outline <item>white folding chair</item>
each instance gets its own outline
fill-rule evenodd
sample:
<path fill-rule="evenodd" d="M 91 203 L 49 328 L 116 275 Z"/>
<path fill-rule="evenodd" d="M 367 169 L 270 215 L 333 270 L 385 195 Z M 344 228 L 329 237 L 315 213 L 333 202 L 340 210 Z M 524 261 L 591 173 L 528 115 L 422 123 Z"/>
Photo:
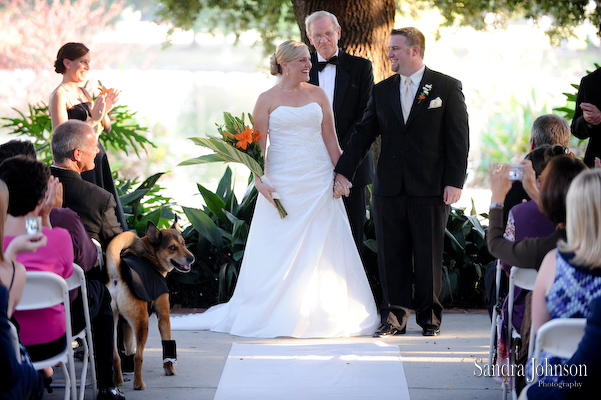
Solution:
<path fill-rule="evenodd" d="M 104 260 L 103 256 L 102 247 L 100 243 L 97 239 L 91 238 L 92 241 L 96 247 L 97 253 L 98 266 L 101 271 L 104 267 Z"/>
<path fill-rule="evenodd" d="M 65 400 L 71 399 L 76 400 L 77 393 L 75 377 L 75 370 L 72 345 L 71 316 L 68 285 L 62 277 L 52 272 L 40 271 L 26 271 L 26 281 L 22 297 L 16 309 L 20 311 L 38 310 L 48 308 L 56 305 L 63 304 L 65 312 L 66 342 L 66 346 L 61 352 L 54 356 L 44 360 L 33 362 L 34 369 L 39 370 L 60 363 L 65 379 Z M 46 327 L 40 326 L 39 329 L 43 329 Z"/>
<path fill-rule="evenodd" d="M 497 330 L 500 323 L 501 318 L 497 310 L 500 299 L 499 300 L 500 291 L 501 279 L 503 271 L 501 265 L 500 260 L 497 260 L 496 265 L 495 279 L 496 285 L 495 305 L 493 308 L 491 322 L 491 332 L 489 348 L 489 354 L 488 365 L 492 366 L 496 359 L 495 354 L 497 346 L 496 347 L 497 335 Z"/>
<path fill-rule="evenodd" d="M 81 372 L 78 399 L 83 400 L 84 398 L 87 375 L 87 365 L 90 364 L 91 385 L 94 400 L 96 400 L 97 394 L 97 384 L 91 327 L 91 321 L 89 313 L 86 280 L 83 269 L 78 265 L 74 263 L 74 273 L 66 280 L 69 290 L 81 288 L 81 293 L 85 323 L 85 327 L 79 332 L 73 334 L 73 339 L 79 339 L 82 341 L 84 353 L 82 370 Z"/>
<path fill-rule="evenodd" d="M 541 353 L 543 350 L 559 357 L 564 358 L 571 358 L 576 351 L 580 342 L 583 338 L 586 324 L 586 318 L 557 318 L 546 322 L 539 328 L 536 336 L 533 357 L 533 368 L 541 363 Z M 538 377 L 534 377 L 536 382 Z"/>
<path fill-rule="evenodd" d="M 535 283 L 538 270 L 533 269 L 521 268 L 513 266 L 510 271 L 508 301 L 508 325 L 507 340 L 510 356 L 510 366 L 515 365 L 516 359 L 516 354 L 514 340 L 520 337 L 517 331 L 513 327 L 513 305 L 515 289 L 516 286 L 526 290 L 533 290 Z M 504 399 L 507 391 L 507 390 L 511 390 L 513 400 L 517 400 L 517 393 L 515 389 L 515 381 L 512 377 L 512 384 L 510 388 L 503 386 Z M 532 341 L 532 334 L 530 338 Z"/>

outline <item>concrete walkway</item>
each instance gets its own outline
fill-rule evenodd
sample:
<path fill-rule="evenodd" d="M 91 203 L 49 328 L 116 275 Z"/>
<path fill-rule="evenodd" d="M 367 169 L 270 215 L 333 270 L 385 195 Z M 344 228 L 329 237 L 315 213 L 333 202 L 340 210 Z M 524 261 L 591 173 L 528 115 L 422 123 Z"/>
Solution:
<path fill-rule="evenodd" d="M 415 322 L 414 315 L 410 318 L 407 334 L 383 339 L 387 344 L 399 345 L 411 400 L 434 400 L 497 399 L 501 397 L 500 385 L 490 377 L 475 376 L 479 371 L 474 364 L 477 360 L 479 365 L 487 364 L 490 327 L 488 313 L 480 310 L 448 310 L 444 313 L 440 337 L 426 338 L 421 335 L 421 329 Z M 380 339 L 364 337 L 333 339 L 252 339 L 205 331 L 173 331 L 172 336 L 177 343 L 178 353 L 177 376 L 165 376 L 162 367 L 162 348 L 155 317 L 150 320 L 149 338 L 145 353 L 143 377 L 147 387 L 145 391 L 134 391 L 130 373 L 125 375 L 127 381 L 121 389 L 128 400 L 148 399 L 213 400 L 232 343 L 292 344 L 369 343 Z M 51 395 L 45 395 L 49 399 L 63 399 L 64 391 L 58 387 Z M 57 380 L 61 375 L 59 367 L 55 372 Z M 91 399 L 91 391 L 87 389 L 86 398 Z M 76 362 L 79 369 L 82 363 Z"/>

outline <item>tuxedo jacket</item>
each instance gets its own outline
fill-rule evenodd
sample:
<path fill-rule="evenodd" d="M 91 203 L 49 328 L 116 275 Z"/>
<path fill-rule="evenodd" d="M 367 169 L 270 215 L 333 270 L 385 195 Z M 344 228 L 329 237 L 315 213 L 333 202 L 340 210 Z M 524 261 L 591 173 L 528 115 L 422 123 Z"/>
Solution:
<path fill-rule="evenodd" d="M 601 157 L 601 124 L 594 126 L 585 121 L 583 115 L 580 105 L 583 102 L 594 104 L 601 110 L 601 68 L 582 78 L 578 91 L 574 116 L 571 125 L 571 131 L 574 136 L 580 139 L 590 138 L 585 154 L 584 161 L 589 167 L 594 166 L 594 157 Z"/>
<path fill-rule="evenodd" d="M 400 101 L 400 76 L 396 74 L 374 86 L 361 122 L 356 126 L 351 138 L 335 169 L 339 173 L 352 180 L 356 166 L 368 151 L 371 144 L 377 136 L 381 135 L 381 149 L 373 189 L 374 195 L 393 196 L 400 194 L 403 189 L 409 196 L 441 196 L 446 185 L 462 188 L 465 180 L 469 143 L 468 117 L 461 82 L 451 77 L 426 68 L 415 97 L 407 123 L 403 119 Z M 427 84 L 431 85 L 430 91 L 426 94 L 424 89 Z"/>
<path fill-rule="evenodd" d="M 51 171 L 52 175 L 58 178 L 62 184 L 64 196 L 63 207 L 67 207 L 76 212 L 79 216 L 86 230 L 92 239 L 97 239 L 105 250 L 111 239 L 122 231 L 121 226 L 117 220 L 115 212 L 116 204 L 112 195 L 107 191 L 92 183 L 83 180 L 78 172 L 59 168 L 52 166 Z"/>
<path fill-rule="evenodd" d="M 333 108 L 336 130 L 341 147 L 344 151 L 349 141 L 355 125 L 360 122 L 368 101 L 370 92 L 373 86 L 373 71 L 371 61 L 363 58 L 350 55 L 339 49 L 339 63 L 336 73 L 333 103 Z M 367 154 L 363 161 L 358 167 L 354 182 L 354 186 L 365 186 L 373 181 L 373 163 L 371 154 Z M 317 53 L 313 52 L 311 56 L 312 65 L 309 83 L 319 85 Z"/>

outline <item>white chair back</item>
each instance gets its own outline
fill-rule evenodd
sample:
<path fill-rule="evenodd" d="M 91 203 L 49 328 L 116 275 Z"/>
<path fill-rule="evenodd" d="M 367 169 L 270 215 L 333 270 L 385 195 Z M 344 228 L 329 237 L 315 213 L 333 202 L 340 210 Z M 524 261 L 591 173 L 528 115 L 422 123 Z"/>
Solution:
<path fill-rule="evenodd" d="M 89 309 L 86 280 L 84 270 L 74 262 L 74 272 L 66 281 L 70 290 L 80 288 L 84 314 L 85 326 L 81 331 L 73 333 L 73 339 L 81 339 L 84 352 L 83 359 L 83 364 L 79 381 L 80 383 L 79 388 L 78 399 L 83 400 L 84 398 L 87 375 L 87 366 L 90 365 L 91 384 L 93 396 L 93 400 L 96 400 L 97 394 L 97 383 L 91 326 L 91 321 L 89 313 Z"/>
<path fill-rule="evenodd" d="M 26 281 L 22 297 L 16 309 L 20 311 L 39 310 L 62 304 L 64 305 L 65 315 L 66 342 L 66 346 L 59 354 L 44 360 L 40 360 L 33 362 L 34 369 L 39 370 L 60 363 L 65 379 L 65 400 L 71 399 L 76 400 L 77 392 L 75 382 L 75 369 L 73 355 L 73 351 L 71 345 L 72 341 L 70 303 L 67 283 L 62 277 L 52 272 L 40 271 L 26 271 Z M 40 326 L 40 330 L 46 328 Z"/>
<path fill-rule="evenodd" d="M 543 350 L 562 358 L 569 358 L 575 353 L 584 334 L 586 323 L 586 318 L 557 318 L 544 323 L 539 329 L 536 335 L 534 354 L 534 365 L 538 365 L 541 361 L 540 357 Z"/>

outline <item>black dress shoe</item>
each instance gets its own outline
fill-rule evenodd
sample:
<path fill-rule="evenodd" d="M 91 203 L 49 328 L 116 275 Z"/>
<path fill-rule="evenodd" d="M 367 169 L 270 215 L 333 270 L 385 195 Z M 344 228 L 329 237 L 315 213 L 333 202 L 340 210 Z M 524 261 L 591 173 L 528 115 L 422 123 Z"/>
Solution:
<path fill-rule="evenodd" d="M 438 328 L 423 328 L 422 335 L 425 336 L 438 336 L 440 333 L 440 329 Z"/>
<path fill-rule="evenodd" d="M 125 396 L 121 393 L 119 389 L 115 388 L 103 388 L 105 389 L 100 389 L 97 398 L 97 400 L 126 400 Z"/>
<path fill-rule="evenodd" d="M 383 325 L 373 334 L 373 337 L 384 337 L 396 335 L 405 334 L 406 332 L 406 326 L 401 329 L 396 328 L 396 327 L 391 324 L 388 323 Z"/>

